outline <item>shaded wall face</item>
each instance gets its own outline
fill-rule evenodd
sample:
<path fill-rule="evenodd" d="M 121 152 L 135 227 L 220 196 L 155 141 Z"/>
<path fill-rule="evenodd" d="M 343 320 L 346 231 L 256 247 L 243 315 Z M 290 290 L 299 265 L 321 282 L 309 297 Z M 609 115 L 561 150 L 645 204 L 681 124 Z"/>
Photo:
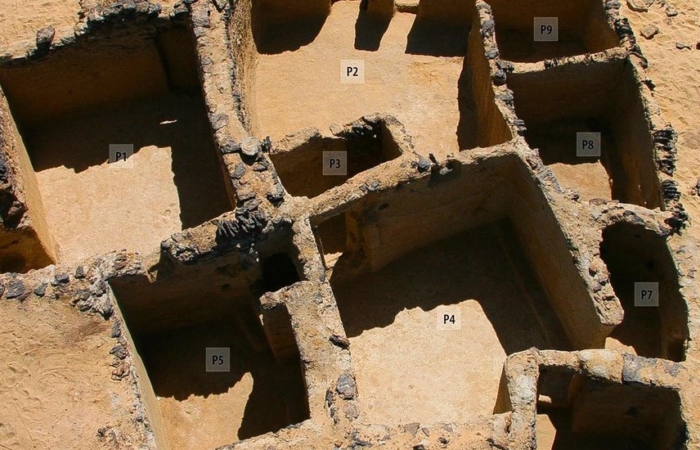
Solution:
<path fill-rule="evenodd" d="M 458 25 L 469 26 L 474 15 L 474 2 L 469 0 L 420 0 L 417 13 L 418 19 L 444 22 L 453 25 Z"/>
<path fill-rule="evenodd" d="M 150 43 L 135 39 L 128 39 L 124 42 L 64 49 L 54 54 L 46 61 L 37 66 L 31 65 L 9 69 L 0 69 L 0 82 L 6 91 L 15 116 L 20 124 L 27 126 L 60 117 L 71 113 L 87 111 L 104 105 L 124 102 L 154 95 L 162 95 L 168 92 L 167 78 L 155 46 Z"/>
<path fill-rule="evenodd" d="M 426 177 L 394 190 L 370 197 L 368 202 L 363 202 L 352 209 L 353 225 L 348 227 L 353 231 L 372 270 L 377 270 L 411 251 L 462 231 L 492 222 L 504 216 L 504 173 L 507 169 L 500 157 L 489 161 L 469 166 L 462 166 L 456 162 L 452 163 L 452 173 L 446 175 Z"/>
<path fill-rule="evenodd" d="M 54 244 L 45 219 L 43 205 L 36 178 L 26 148 L 11 114 L 4 92 L 0 88 L 0 146 L 2 170 L 3 174 L 0 181 L 5 190 L 0 196 L 0 260 L 0 272 L 25 272 L 31 269 L 38 269 L 56 261 Z"/>
<path fill-rule="evenodd" d="M 196 270 L 178 274 L 169 279 L 165 275 L 163 280 L 152 284 L 144 277 L 116 279 L 110 282 L 113 291 L 131 331 L 136 335 L 155 333 L 164 330 L 195 325 L 232 316 L 239 309 L 250 309 L 255 298 L 249 288 L 247 279 L 240 272 L 232 260 L 229 264 L 223 264 L 216 267 L 203 267 Z"/>
<path fill-rule="evenodd" d="M 677 393 L 668 389 L 661 389 L 648 386 L 629 386 L 590 380 L 585 380 L 571 406 L 572 412 L 572 431 L 579 434 L 594 434 L 606 436 L 630 436 L 652 448 L 670 448 L 677 443 L 683 427 L 680 415 L 680 399 Z M 676 431 L 668 434 L 669 428 Z M 660 438 L 666 442 L 659 442 Z"/>
<path fill-rule="evenodd" d="M 489 65 L 485 55 L 485 50 L 480 31 L 479 18 L 475 17 L 469 34 L 468 51 L 462 77 L 468 77 L 469 81 L 461 79 L 459 83 L 471 85 L 470 93 L 473 100 L 473 106 L 476 111 L 476 146 L 485 147 L 504 143 L 512 139 L 512 134 L 502 114 L 496 105 Z M 464 98 L 460 98 L 460 110 L 470 107 Z"/>
<path fill-rule="evenodd" d="M 619 181 L 614 182 L 614 188 L 619 191 L 620 200 L 653 209 L 664 207 L 660 184 L 657 173 L 657 167 L 655 162 L 654 145 L 643 101 L 639 91 L 642 87 L 637 82 L 634 75 L 634 69 L 631 64 L 627 64 L 619 81 L 615 86 L 614 102 L 607 111 L 606 117 L 614 133 L 617 146 L 620 150 L 614 157 L 622 175 Z"/>
<path fill-rule="evenodd" d="M 508 87 L 514 91 L 514 103 L 518 117 L 524 120 L 527 127 L 540 127 L 559 120 L 574 118 L 592 118 L 604 116 L 609 109 L 624 69 L 624 62 L 617 60 L 585 65 L 564 65 L 541 71 L 520 74 L 514 73 L 508 75 Z"/>
<path fill-rule="evenodd" d="M 313 40 L 320 30 L 331 9 L 331 0 L 316 0 L 300 1 L 278 0 L 252 0 L 251 14 L 252 33 L 258 53 L 278 53 L 283 49 L 296 48 L 309 43 Z M 274 43 L 276 39 L 285 34 L 286 44 Z"/>
<path fill-rule="evenodd" d="M 539 282 L 545 291 L 563 326 L 571 343 L 579 349 L 603 347 L 605 338 L 612 329 L 602 325 L 593 301 L 582 278 L 575 265 L 565 237 L 552 210 L 543 194 L 525 172 L 525 168 L 521 166 L 519 175 L 513 177 L 513 184 L 510 190 L 509 200 L 510 216 L 520 242 Z"/>
<path fill-rule="evenodd" d="M 228 23 L 228 39 L 235 44 L 230 46 L 235 61 L 239 61 L 234 66 L 234 87 L 241 97 L 238 104 L 242 120 L 251 135 L 257 135 L 258 121 L 255 109 L 256 101 L 255 78 L 255 67 L 258 57 L 254 36 L 254 29 L 264 21 L 263 17 L 254 17 L 258 21 L 254 24 L 253 9 L 253 0 L 242 0 L 234 3 L 232 13 Z M 261 30 L 256 30 L 261 34 Z"/>

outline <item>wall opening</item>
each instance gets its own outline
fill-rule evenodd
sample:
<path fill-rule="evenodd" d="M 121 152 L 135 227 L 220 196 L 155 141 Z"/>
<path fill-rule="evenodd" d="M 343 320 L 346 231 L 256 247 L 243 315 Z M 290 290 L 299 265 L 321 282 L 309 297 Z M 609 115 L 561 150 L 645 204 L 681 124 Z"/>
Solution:
<path fill-rule="evenodd" d="M 297 269 L 291 258 L 285 253 L 277 253 L 262 260 L 262 273 L 263 281 L 266 291 L 273 292 L 285 287 L 289 286 L 301 280 L 300 279 Z"/>
<path fill-rule="evenodd" d="M 603 232 L 603 239 L 600 246 L 601 257 L 607 266 L 612 286 L 624 309 L 625 313 L 623 322 L 615 328 L 610 337 L 609 345 L 622 345 L 627 350 L 642 356 L 682 361 L 685 359 L 685 349 L 689 335 L 687 306 L 680 292 L 677 271 L 664 237 L 638 226 L 622 222 L 607 227 Z M 635 306 L 635 286 L 636 282 L 657 282 L 659 286 L 659 307 Z"/>

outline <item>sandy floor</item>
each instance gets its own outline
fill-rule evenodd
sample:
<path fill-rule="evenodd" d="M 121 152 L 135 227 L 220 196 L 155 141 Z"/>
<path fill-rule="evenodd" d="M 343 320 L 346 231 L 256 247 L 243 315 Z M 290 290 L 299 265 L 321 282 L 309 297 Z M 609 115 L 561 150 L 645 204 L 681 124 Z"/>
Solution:
<path fill-rule="evenodd" d="M 146 340 L 139 346 L 158 400 L 169 442 L 172 449 L 207 450 L 236 441 L 279 429 L 290 424 L 287 406 L 295 387 L 299 390 L 302 385 L 300 371 L 296 377 L 276 364 L 270 353 L 256 353 L 247 345 L 244 337 L 229 323 L 218 323 L 161 334 Z M 206 373 L 205 366 L 205 347 L 231 347 L 231 373 Z"/>
<path fill-rule="evenodd" d="M 292 52 L 260 55 L 256 76 L 257 113 L 259 121 L 259 134 L 277 139 L 297 130 L 311 126 L 326 130 L 332 123 L 350 122 L 366 114 L 381 112 L 393 114 L 406 125 L 408 133 L 413 135 L 417 151 L 422 154 L 434 153 L 438 158 L 457 152 L 460 148 L 468 148 L 468 135 L 459 139 L 465 145 L 460 145 L 457 134 L 460 117 L 458 101 L 459 91 L 458 84 L 463 65 L 463 56 L 441 57 L 419 54 L 407 54 L 408 38 L 415 20 L 415 14 L 398 13 L 389 24 L 377 51 L 356 50 L 356 46 L 367 48 L 362 38 L 373 33 L 356 24 L 360 2 L 337 2 L 316 39 L 310 44 Z M 439 36 L 441 29 L 426 30 L 426 43 L 431 38 L 443 48 L 460 55 L 466 54 L 467 30 L 457 31 L 446 36 Z M 365 61 L 365 84 L 340 84 L 340 59 L 360 59 Z M 414 45 L 412 51 L 430 53 L 432 49 Z"/>
<path fill-rule="evenodd" d="M 53 449 L 73 449 L 80 450 L 113 449 L 118 447 L 99 441 L 96 435 L 100 427 L 119 427 L 119 448 L 138 448 L 140 442 L 131 440 L 136 434 L 133 426 L 129 423 L 132 397 L 128 384 L 114 382 L 110 380 L 112 356 L 108 354 L 115 341 L 109 337 L 109 324 L 100 318 L 87 317 L 68 305 L 46 300 L 41 302 L 27 301 L 20 308 L 16 302 L 3 302 L 0 306 L 0 339 L 3 349 L 0 355 L 0 447 L 4 450 Z"/>
<path fill-rule="evenodd" d="M 87 257 L 117 249 L 127 248 L 134 251 L 149 252 L 156 250 L 161 240 L 173 233 L 202 223 L 230 209 L 205 113 L 200 98 L 170 97 L 165 99 L 141 102 L 121 108 L 96 113 L 89 116 L 53 123 L 24 135 L 32 136 L 27 145 L 37 177 L 50 229 L 58 245 L 59 260 L 66 263 L 75 263 Z M 115 168 L 107 163 L 109 144 L 134 144 L 133 168 Z"/>
<path fill-rule="evenodd" d="M 562 348 L 564 339 L 553 313 L 539 289 L 535 292 L 523 289 L 533 284 L 525 267 L 512 265 L 514 260 L 503 247 L 499 233 L 492 227 L 451 238 L 408 255 L 358 283 L 351 282 L 334 288 L 344 326 L 350 340 L 364 422 L 390 424 L 417 422 L 460 421 L 479 415 L 487 415 L 493 412 L 504 359 L 509 354 L 535 346 L 539 348 Z M 437 331 L 437 317 L 444 309 L 447 304 L 447 311 L 460 311 L 461 330 Z"/>

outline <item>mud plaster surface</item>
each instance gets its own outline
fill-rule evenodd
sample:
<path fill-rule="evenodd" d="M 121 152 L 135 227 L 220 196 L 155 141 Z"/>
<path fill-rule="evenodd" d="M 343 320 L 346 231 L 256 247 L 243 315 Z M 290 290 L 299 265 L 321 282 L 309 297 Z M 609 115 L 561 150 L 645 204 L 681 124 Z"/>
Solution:
<path fill-rule="evenodd" d="M 259 134 L 277 139 L 300 129 L 311 126 L 326 130 L 330 124 L 350 122 L 363 115 L 378 112 L 393 114 L 406 126 L 407 132 L 413 136 L 417 151 L 424 155 L 432 152 L 439 158 L 459 151 L 457 132 L 460 116 L 458 101 L 458 83 L 463 67 L 463 57 L 443 57 L 406 54 L 407 39 L 416 16 L 409 13 L 398 13 L 393 17 L 377 51 L 355 50 L 356 23 L 360 2 L 336 2 L 320 33 L 312 43 L 292 52 L 260 55 L 256 73 L 257 114 L 259 121 Z M 340 84 L 340 60 L 359 59 L 365 61 L 365 84 Z M 463 47 L 466 55 L 466 32 L 463 37 L 457 36 L 445 42 L 447 47 Z"/>
<path fill-rule="evenodd" d="M 461 421 L 493 412 L 504 361 L 507 355 L 534 346 L 541 348 L 562 348 L 566 345 L 562 334 L 542 293 L 530 277 L 527 267 L 518 262 L 520 256 L 503 238 L 502 233 L 493 229 L 481 228 L 443 241 L 410 254 L 370 276 L 334 288 L 342 320 L 350 341 L 358 385 L 358 393 L 363 405 L 361 420 L 366 423 L 398 424 L 414 422 Z M 437 326 L 438 314 L 444 314 L 441 305 L 448 305 L 447 311 L 461 313 L 461 329 L 438 331 Z"/>

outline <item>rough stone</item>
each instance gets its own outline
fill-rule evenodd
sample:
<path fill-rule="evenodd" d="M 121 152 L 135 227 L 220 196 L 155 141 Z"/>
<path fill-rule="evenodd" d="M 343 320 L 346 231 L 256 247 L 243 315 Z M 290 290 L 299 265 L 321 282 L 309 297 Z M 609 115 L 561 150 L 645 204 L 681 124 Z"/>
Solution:
<path fill-rule="evenodd" d="M 85 268 L 85 267 L 81 265 L 76 268 L 75 275 L 74 275 L 76 279 L 84 279 L 86 275 Z"/>
<path fill-rule="evenodd" d="M 648 39 L 652 39 L 655 35 L 659 33 L 659 28 L 655 25 L 650 25 L 641 30 L 641 34 L 644 38 Z"/>
<path fill-rule="evenodd" d="M 55 36 L 55 30 L 53 26 L 49 26 L 41 29 L 37 32 L 36 37 L 36 41 L 37 47 L 47 47 L 51 45 Z"/>
<path fill-rule="evenodd" d="M 336 391 L 342 398 L 346 400 L 350 400 L 355 398 L 356 386 L 354 378 L 347 374 L 342 374 L 339 378 L 336 387 Z"/>
<path fill-rule="evenodd" d="M 256 139 L 252 137 L 247 137 L 242 141 L 241 146 L 241 152 L 245 155 L 251 157 L 258 155 L 261 151 L 261 146 L 260 142 Z"/>
<path fill-rule="evenodd" d="M 48 287 L 48 283 L 42 283 L 33 290 L 34 294 L 40 297 L 42 297 L 45 295 L 47 287 Z"/>
<path fill-rule="evenodd" d="M 644 12 L 648 11 L 648 5 L 646 1 L 644 0 L 627 0 L 627 4 L 630 9 L 637 12 Z"/>
<path fill-rule="evenodd" d="M 329 339 L 333 344 L 339 347 L 344 349 L 348 348 L 350 344 L 349 340 L 345 337 L 337 334 L 332 334 Z"/>
<path fill-rule="evenodd" d="M 418 170 L 421 172 L 425 172 L 429 170 L 430 170 L 431 166 L 432 165 L 430 160 L 426 158 L 421 156 L 418 160 L 417 165 Z"/>
<path fill-rule="evenodd" d="M 65 284 L 69 282 L 70 281 L 70 277 L 68 273 L 57 273 L 55 276 L 55 281 L 56 283 Z"/>
<path fill-rule="evenodd" d="M 11 299 L 20 298 L 25 295 L 25 285 L 21 280 L 17 279 L 12 279 L 8 282 L 5 295 L 7 299 Z"/>

